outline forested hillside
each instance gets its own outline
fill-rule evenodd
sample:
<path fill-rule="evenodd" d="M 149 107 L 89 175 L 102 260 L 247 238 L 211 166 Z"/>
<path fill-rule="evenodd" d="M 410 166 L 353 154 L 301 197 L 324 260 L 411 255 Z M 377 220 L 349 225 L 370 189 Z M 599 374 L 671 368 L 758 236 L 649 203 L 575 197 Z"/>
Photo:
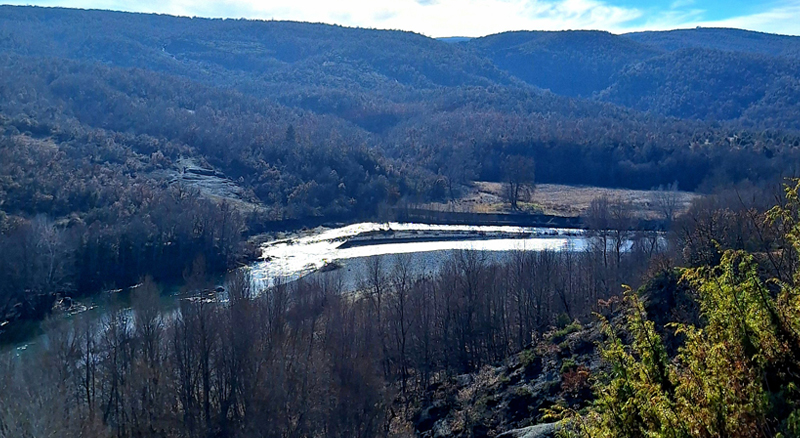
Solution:
<path fill-rule="evenodd" d="M 599 93 L 598 99 L 641 110 L 682 118 L 714 120 L 738 120 L 744 125 L 775 129 L 798 129 L 796 105 L 800 100 L 800 78 L 796 75 L 800 68 L 800 61 L 794 59 L 766 57 L 757 55 L 699 49 L 682 49 L 629 66 L 617 73 L 613 85 Z"/>
<path fill-rule="evenodd" d="M 600 31 L 560 31 L 558 32 L 513 32 L 498 34 L 471 40 L 467 45 L 493 61 L 496 65 L 531 84 L 563 95 L 591 97 L 593 93 L 603 90 L 611 85 L 613 76 L 628 65 L 637 63 L 661 54 L 662 50 L 638 43 L 627 38 Z"/>
<path fill-rule="evenodd" d="M 668 51 L 675 51 L 690 48 L 701 48 L 725 51 L 795 58 L 800 57 L 800 44 L 797 36 L 778 35 L 737 29 L 719 28 L 698 28 L 694 29 L 682 29 L 667 31 L 656 31 L 629 33 L 624 36 L 640 43 L 659 48 Z"/>
<path fill-rule="evenodd" d="M 292 193 L 319 172 L 290 169 L 298 164 L 274 145 L 301 140 L 298 144 L 315 145 L 333 142 L 332 147 L 361 148 L 415 180 L 391 183 L 391 197 L 417 199 L 440 196 L 441 181 L 460 184 L 475 178 L 501 181 L 505 176 L 499 163 L 509 155 L 530 156 L 539 162 L 536 175 L 543 182 L 648 188 L 677 181 L 685 190 L 726 181 L 761 178 L 768 172 L 783 173 L 794 158 L 798 79 L 795 60 L 737 52 L 736 39 L 728 52 L 695 49 L 666 52 L 671 49 L 602 32 L 516 32 L 450 44 L 412 33 L 358 29 L 304 23 L 196 19 L 96 11 L 3 7 L 0 47 L 6 54 L 4 115 L 29 117 L 41 123 L 64 117 L 89 128 L 148 135 L 192 148 L 196 154 L 255 192 L 259 200 L 284 210 Z M 354 181 L 314 181 L 320 186 L 345 184 L 343 203 L 389 199 L 380 194 L 367 195 Z M 289 217 L 349 212 L 345 205 L 326 212 L 312 201 L 337 195 L 310 193 L 310 205 L 290 209 Z M 758 34 L 766 50 L 796 45 L 796 39 Z M 282 175 L 282 188 L 261 177 L 267 168 L 277 168 Z M 677 172 L 671 162 L 695 171 Z M 709 40 L 705 29 L 696 39 Z"/>
<path fill-rule="evenodd" d="M 798 129 L 796 107 L 798 100 L 798 57 L 800 53 L 800 38 L 731 29 L 700 29 L 615 35 L 604 32 L 578 31 L 544 32 L 511 32 L 471 40 L 464 44 L 490 59 L 501 68 L 532 85 L 550 90 L 558 94 L 581 96 L 632 108 L 644 112 L 680 118 L 713 121 L 736 121 L 743 126 L 753 126 L 758 129 L 777 128 Z"/>
<path fill-rule="evenodd" d="M 253 94 L 276 96 L 288 95 L 300 88 L 315 87 L 351 90 L 368 89 L 382 92 L 384 99 L 414 89 L 447 86 L 506 84 L 510 81 L 507 75 L 485 60 L 453 46 L 411 32 L 390 32 L 306 23 L 195 19 L 153 15 L 59 9 L 20 8 L 2 7 L 2 49 L 29 56 L 60 57 L 103 63 L 123 67 L 136 67 L 178 75 L 219 86 L 237 87 Z"/>
<path fill-rule="evenodd" d="M 408 32 L 357 29 L 306 23 L 188 18 L 112 12 L 1 6 L 0 11 L 0 172 L 0 244 L 6 247 L 56 245 L 59 265 L 4 252 L 3 268 L 12 274 L 2 307 L 15 307 L 14 315 L 39 313 L 35 297 L 126 285 L 148 273 L 160 280 L 178 277 L 202 252 L 211 271 L 225 270 L 242 254 L 241 239 L 254 232 L 313 224 L 333 219 L 375 218 L 383 206 L 448 199 L 474 180 L 501 182 L 511 177 L 510 161 L 529 160 L 537 182 L 648 189 L 675 183 L 683 190 L 706 190 L 722 184 L 771 180 L 795 172 L 800 154 L 797 60 L 788 55 L 797 38 L 761 35 L 744 46 L 739 37 L 723 52 L 717 46 L 686 48 L 599 32 L 520 32 L 449 43 Z M 172 210 L 195 218 L 191 228 L 176 230 Z M 39 269 L 57 269 L 43 285 Z M 208 175 L 212 182 L 198 182 L 198 174 Z M 696 39 L 709 40 L 704 30 Z"/>
<path fill-rule="evenodd" d="M 559 432 L 571 436 L 764 437 L 800 435 L 799 185 L 777 192 L 775 182 L 800 172 L 800 38 L 727 29 L 699 29 L 619 35 L 596 31 L 513 32 L 478 38 L 433 39 L 419 34 L 292 22 L 206 19 L 98 11 L 0 6 L 0 346 L 26 321 L 45 321 L 39 346 L 0 355 L 0 437 L 56 436 L 73 437 L 502 437 Z M 246 270 L 267 238 L 298 251 L 286 232 L 330 222 L 387 221 L 403 209 L 445 205 L 475 187 L 492 186 L 505 193 L 513 218 L 527 219 L 516 198 L 538 182 L 654 190 L 645 204 L 663 216 L 656 227 L 639 227 L 632 203 L 598 193 L 573 222 L 586 228 L 556 250 L 507 251 L 503 259 L 468 249 L 451 253 L 437 270 L 412 271 L 411 257 L 370 257 L 355 273 L 358 291 L 345 290 L 341 267 L 327 260 L 318 275 L 260 290 Z M 61 318 L 90 294 L 108 298 L 108 309 Z M 164 287 L 180 285 L 181 295 L 169 309 L 158 302 Z M 555 242 L 570 233 L 547 230 L 540 237 Z M 621 296 L 622 283 L 639 289 Z"/>

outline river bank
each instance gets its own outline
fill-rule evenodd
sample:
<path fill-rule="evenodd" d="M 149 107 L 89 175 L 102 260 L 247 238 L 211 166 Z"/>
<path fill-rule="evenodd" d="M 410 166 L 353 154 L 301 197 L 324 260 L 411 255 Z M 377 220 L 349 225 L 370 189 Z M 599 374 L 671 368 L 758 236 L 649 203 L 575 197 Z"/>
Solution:
<path fill-rule="evenodd" d="M 106 289 L 90 290 L 61 290 L 33 295 L 28 295 L 27 299 L 9 308 L 7 312 L 0 313 L 0 345 L 14 344 L 28 337 L 28 333 L 35 331 L 39 324 L 55 311 L 63 310 L 72 311 L 70 303 L 77 305 L 103 300 L 107 289 L 126 290 L 132 288 L 139 279 L 129 284 L 109 284 Z M 286 240 L 290 240 L 323 233 L 327 230 L 348 228 L 354 225 L 359 228 L 357 220 L 351 217 L 348 222 L 330 218 L 323 220 L 316 220 L 282 224 L 280 231 L 258 234 L 249 231 L 231 264 L 221 270 L 213 269 L 206 272 L 211 277 L 223 277 L 228 270 L 250 267 L 263 261 L 263 246 Z M 155 279 L 160 283 L 167 285 L 170 290 L 180 288 L 184 281 L 184 273 L 182 269 L 178 269 L 168 275 Z M 315 265 L 311 270 L 303 266 L 288 273 L 286 277 L 294 277 L 295 272 L 301 271 L 305 274 L 321 267 L 324 263 L 319 266 Z M 458 236 L 450 236 L 447 240 L 467 240 L 471 237 L 463 234 Z M 348 236 L 337 236 L 341 239 Z M 440 238 L 429 239 L 436 240 Z"/>
<path fill-rule="evenodd" d="M 586 238 L 582 230 L 575 229 L 498 226 L 446 225 L 386 222 L 364 222 L 342 226 L 307 228 L 294 231 L 265 234 L 249 242 L 248 256 L 239 258 L 238 269 L 249 269 L 256 288 L 267 287 L 276 282 L 290 282 L 309 275 L 338 275 L 345 289 L 354 289 L 369 258 L 406 254 L 414 272 L 423 275 L 435 271 L 453 250 L 472 250 L 492 253 L 492 259 L 502 260 L 508 252 L 523 250 L 579 250 L 585 247 Z M 129 293 L 136 285 L 123 288 L 86 294 L 76 297 L 53 296 L 48 316 L 53 310 L 74 318 L 77 308 L 99 314 L 114 306 L 130 307 Z M 0 346 L 24 345 L 41 333 L 40 325 L 46 314 L 40 318 L 26 318 L 3 324 Z M 180 299 L 193 298 L 181 294 L 183 280 L 162 284 L 162 308 L 171 310 Z M 224 272 L 207 273 L 216 280 L 209 287 L 218 286 L 223 282 Z"/>
<path fill-rule="evenodd" d="M 368 258 L 398 254 L 408 254 L 420 273 L 428 273 L 438 268 L 453 250 L 470 250 L 490 252 L 499 260 L 508 252 L 523 250 L 529 251 L 546 250 L 582 250 L 586 245 L 587 238 L 583 230 L 572 228 L 523 227 L 499 225 L 443 225 L 423 223 L 375 222 L 363 222 L 342 226 L 322 226 L 311 229 L 305 228 L 294 231 L 265 234 L 250 239 L 233 269 L 248 269 L 251 273 L 256 287 L 268 287 L 277 281 L 290 282 L 314 273 L 322 275 L 339 267 L 344 267 L 341 273 L 333 273 L 343 277 L 346 288 L 354 288 Z M 41 322 L 55 310 L 67 315 L 77 308 L 93 309 L 105 307 L 109 299 L 125 295 L 135 284 L 117 289 L 114 293 L 101 291 L 64 297 L 54 294 L 46 311 L 42 312 L 40 317 L 19 318 L 4 323 L 0 330 L 0 345 L 14 345 L 36 336 Z M 175 301 L 183 285 L 182 276 L 164 286 L 165 299 Z M 221 283 L 224 272 L 208 272 Z M 126 306 L 124 299 L 119 305 Z"/>

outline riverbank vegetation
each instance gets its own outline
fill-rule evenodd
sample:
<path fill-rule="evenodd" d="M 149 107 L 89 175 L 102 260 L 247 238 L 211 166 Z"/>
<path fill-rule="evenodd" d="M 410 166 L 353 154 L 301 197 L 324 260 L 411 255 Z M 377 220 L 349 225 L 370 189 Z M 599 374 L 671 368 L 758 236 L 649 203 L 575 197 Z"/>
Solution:
<path fill-rule="evenodd" d="M 781 242 L 792 241 L 798 208 L 793 190 L 784 209 L 777 208 L 768 215 L 751 203 L 763 200 L 764 193 L 731 197 L 722 196 L 694 204 L 670 241 L 673 253 L 646 236 L 596 230 L 595 245 L 585 252 L 522 252 L 503 262 L 490 263 L 480 252 L 456 252 L 439 272 L 424 277 L 413 276 L 404 257 L 373 258 L 364 270 L 358 294 L 344 294 L 335 271 L 313 281 L 302 281 L 254 291 L 245 271 L 236 271 L 226 282 L 228 301 L 220 304 L 200 299 L 185 299 L 172 316 L 159 312 L 159 286 L 149 277 L 133 292 L 133 313 L 120 307 L 103 318 L 51 319 L 46 337 L 34 355 L 3 356 L 0 404 L 0 436 L 39 436 L 57 432 L 61 436 L 240 436 L 412 436 L 434 426 L 419 419 L 435 392 L 444 390 L 457 376 L 477 375 L 523 350 L 520 362 L 539 364 L 543 355 L 555 354 L 561 368 L 547 393 L 556 398 L 537 400 L 532 394 L 521 399 L 552 411 L 561 407 L 597 409 L 601 416 L 614 399 L 631 407 L 623 393 L 604 389 L 604 367 L 578 365 L 575 354 L 593 351 L 592 344 L 574 338 L 592 325 L 591 311 L 619 321 L 621 284 L 642 285 L 658 323 L 635 319 L 627 321 L 633 344 L 611 336 L 602 351 L 610 372 L 636 366 L 656 366 L 678 350 L 681 358 L 705 348 L 689 349 L 694 342 L 721 342 L 726 338 L 709 337 L 717 316 L 735 318 L 703 300 L 705 296 L 738 313 L 731 300 L 742 295 L 757 314 L 743 313 L 745 335 L 769 342 L 775 355 L 789 354 L 781 340 L 769 334 L 776 326 L 761 314 L 792 321 L 791 299 L 777 297 L 763 308 L 753 288 L 763 286 L 764 299 L 789 292 L 759 279 L 768 274 L 791 281 L 796 251 Z M 685 282 L 674 274 L 674 263 L 699 267 L 718 262 L 727 267 L 733 260 L 725 248 L 757 252 L 739 259 L 748 270 L 726 272 L 701 268 Z M 671 330 L 675 315 L 691 319 L 704 330 L 683 329 L 688 335 L 664 335 L 673 344 L 662 347 L 643 342 L 655 339 L 656 330 Z M 617 374 L 609 388 L 646 388 L 636 372 Z M 520 410 L 512 404 L 515 414 L 506 427 L 548 418 L 543 411 Z M 450 424 L 451 436 L 468 436 L 481 427 L 482 417 L 468 418 L 468 424 Z M 201 264 L 187 274 L 187 287 L 199 290 L 209 287 Z M 709 289 L 718 271 L 735 291 Z M 764 240 L 746 240 L 742 225 L 757 227 Z M 540 377 L 534 364 L 515 386 Z M 784 396 L 789 408 L 793 400 L 790 387 L 770 386 Z M 777 379 L 792 379 L 791 369 L 778 363 Z M 635 240 L 631 251 L 622 250 L 616 239 Z M 598 399 L 585 389 L 597 380 Z M 703 379 L 703 384 L 723 388 L 726 383 Z M 766 403 L 765 398 L 747 398 L 741 403 Z M 732 393 L 725 409 L 740 395 Z M 772 248 L 768 254 L 756 248 Z M 633 412 L 630 421 L 642 416 Z"/>
<path fill-rule="evenodd" d="M 139 155 L 126 148 L 127 140 L 112 134 L 93 132 L 76 135 L 56 146 L 50 141 L 37 141 L 16 137 L 0 137 L 0 190 L 2 194 L 0 218 L 0 321 L 39 320 L 49 313 L 56 299 L 63 297 L 76 297 L 106 289 L 118 289 L 136 284 L 143 275 L 151 275 L 158 281 L 176 281 L 197 256 L 202 255 L 210 271 L 217 272 L 231 268 L 243 253 L 242 238 L 246 223 L 243 213 L 228 201 L 216 202 L 205 197 L 195 188 L 178 185 L 167 186 L 136 175 L 136 169 L 150 165 L 139 161 Z"/>
<path fill-rule="evenodd" d="M 598 375 L 594 387 L 597 399 L 587 411 L 573 416 L 564 431 L 564 435 L 594 437 L 639 436 L 679 437 L 787 437 L 800 435 L 800 397 L 797 390 L 800 373 L 800 316 L 797 255 L 800 245 L 799 199 L 800 181 L 787 189 L 786 204 L 774 207 L 759 218 L 765 226 L 776 226 L 785 233 L 783 246 L 753 253 L 728 249 L 714 264 L 683 270 L 681 280 L 691 289 L 698 311 L 695 318 L 670 320 L 665 326 L 663 317 L 648 315 L 641 297 L 628 290 L 623 320 L 616 328 L 606 320 L 603 327 L 608 337 L 599 351 L 609 368 Z M 774 261 L 791 253 L 792 263 L 783 265 Z"/>
<path fill-rule="evenodd" d="M 105 319 L 69 321 L 55 316 L 35 356 L 3 358 L 3 398 L 0 402 L 0 436 L 35 436 L 57 430 L 60 436 L 365 436 L 401 435 L 414 432 L 411 424 L 412 408 L 430 384 L 495 363 L 528 345 L 554 322 L 554 314 L 567 319 L 587 314 L 598 298 L 610 299 L 622 277 L 642 267 L 634 253 L 603 259 L 603 252 L 520 253 L 507 263 L 490 264 L 481 252 L 457 252 L 438 274 L 421 278 L 413 276 L 404 257 L 371 259 L 358 295 L 344 294 L 334 275 L 315 282 L 302 281 L 261 291 L 251 290 L 251 281 L 241 270 L 227 279 L 226 288 L 230 301 L 225 304 L 186 300 L 172 318 L 159 312 L 158 286 L 148 277 L 133 294 L 133 314 L 124 309 L 112 310 Z M 188 283 L 202 290 L 206 285 L 199 276 Z M 41 363 L 36 367 L 26 366 L 28 359 Z"/>

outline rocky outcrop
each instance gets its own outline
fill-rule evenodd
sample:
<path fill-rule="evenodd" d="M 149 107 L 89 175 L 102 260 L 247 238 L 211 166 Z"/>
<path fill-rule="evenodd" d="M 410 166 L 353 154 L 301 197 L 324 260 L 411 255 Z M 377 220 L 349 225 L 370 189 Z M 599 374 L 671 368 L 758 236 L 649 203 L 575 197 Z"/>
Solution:
<path fill-rule="evenodd" d="M 543 424 L 532 426 L 525 428 L 512 430 L 498 435 L 497 438 L 555 438 L 557 429 L 556 423 L 549 423 L 547 424 Z"/>
<path fill-rule="evenodd" d="M 201 176 L 205 176 L 221 178 L 225 178 L 225 175 L 223 173 L 210 169 L 195 167 L 185 167 L 183 174 L 192 174 Z"/>
<path fill-rule="evenodd" d="M 590 403 L 593 396 L 589 382 L 592 375 L 600 371 L 600 360 L 595 350 L 602 337 L 598 323 L 583 327 L 576 323 L 550 333 L 535 345 L 511 357 L 499 366 L 485 367 L 476 372 L 453 377 L 430 386 L 426 394 L 427 402 L 422 404 L 412 420 L 417 436 L 427 438 L 476 438 L 480 437 L 524 438 L 555 437 L 556 425 L 548 422 L 547 411 L 556 406 L 566 406 L 578 410 Z"/>
<path fill-rule="evenodd" d="M 415 421 L 417 430 L 427 432 L 433 430 L 438 422 L 448 414 L 451 408 L 447 403 L 441 400 L 434 401 L 434 403 L 420 411 Z"/>

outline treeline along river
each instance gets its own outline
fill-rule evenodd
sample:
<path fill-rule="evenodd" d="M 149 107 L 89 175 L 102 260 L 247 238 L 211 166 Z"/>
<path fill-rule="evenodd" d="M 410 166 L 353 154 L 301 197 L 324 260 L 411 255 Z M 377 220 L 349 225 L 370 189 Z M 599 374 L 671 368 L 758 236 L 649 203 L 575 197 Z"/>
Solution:
<path fill-rule="evenodd" d="M 264 243 L 262 259 L 242 269 L 248 272 L 256 291 L 279 284 L 286 284 L 303 278 L 309 281 L 335 282 L 342 292 L 354 292 L 363 287 L 366 273 L 375 258 L 381 258 L 389 270 L 393 264 L 402 263 L 414 278 L 434 275 L 452 256 L 455 251 L 477 252 L 484 263 L 502 262 L 521 252 L 552 251 L 585 251 L 591 246 L 591 238 L 585 230 L 577 229 L 505 226 L 437 225 L 414 223 L 373 223 L 369 222 L 334 228 L 321 227 L 293 234 L 277 235 L 277 239 Z M 174 314 L 181 300 L 210 300 L 223 303 L 227 301 L 223 278 L 219 277 L 200 291 L 184 284 L 169 286 L 162 291 L 161 307 L 165 315 Z M 130 294 L 139 286 L 125 290 L 104 292 L 82 302 L 70 302 L 64 313 L 69 318 L 103 318 L 108 308 L 130 307 Z M 36 344 L 44 341 L 37 323 L 18 328 L 11 346 L 21 353 L 29 349 L 36 350 Z M 630 248 L 632 243 L 626 241 L 625 248 Z"/>

